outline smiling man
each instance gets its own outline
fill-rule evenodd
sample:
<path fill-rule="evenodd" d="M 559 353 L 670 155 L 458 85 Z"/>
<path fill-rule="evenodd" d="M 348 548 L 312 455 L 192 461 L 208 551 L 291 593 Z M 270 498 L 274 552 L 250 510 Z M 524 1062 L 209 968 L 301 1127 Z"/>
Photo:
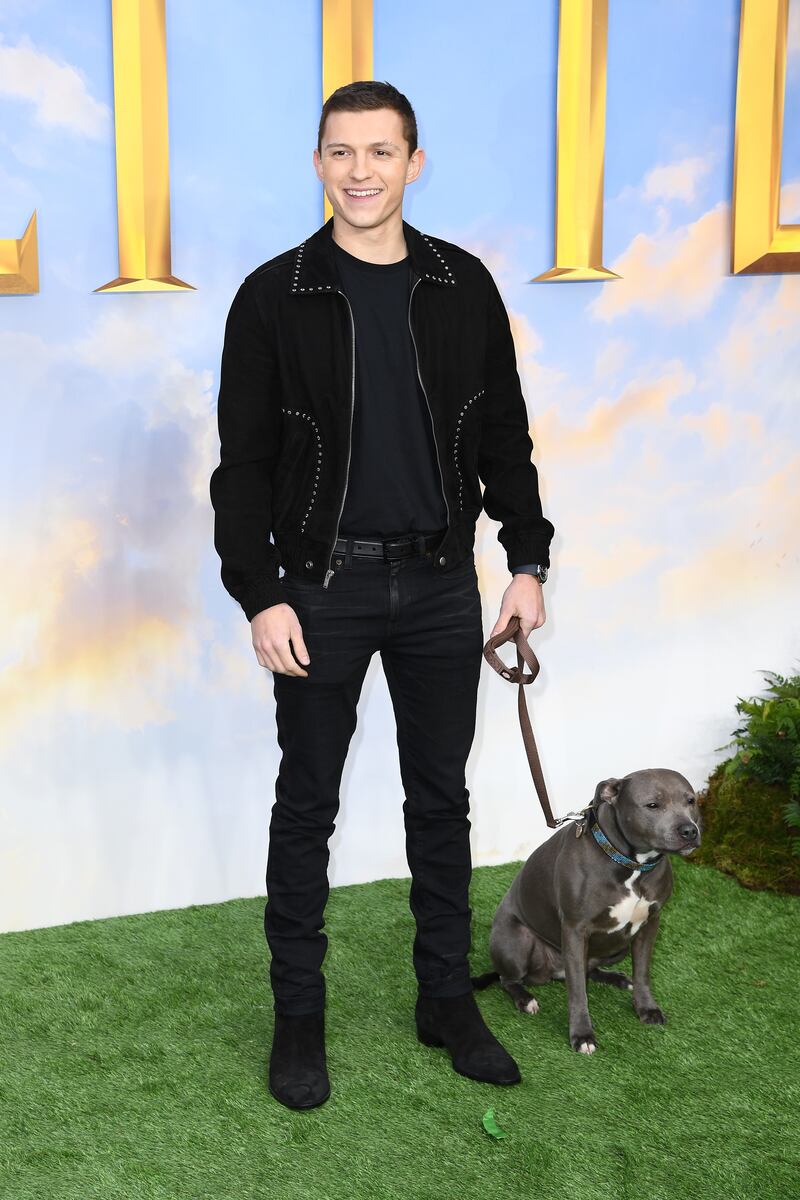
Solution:
<path fill-rule="evenodd" d="M 281 758 L 270 825 L 265 922 L 275 1014 L 268 1084 L 273 1095 L 289 1108 L 314 1108 L 331 1095 L 325 1050 L 324 912 L 328 896 L 328 843 L 339 808 L 339 789 L 363 681 L 374 652 L 380 653 L 396 720 L 412 910 L 415 920 L 416 1030 L 424 1044 L 447 1047 L 454 1069 L 473 1079 L 504 1085 L 520 1082 L 519 1067 L 485 1024 L 470 980 L 470 821 L 465 766 L 473 742 L 484 636 L 474 554 L 475 523 L 482 509 L 497 521 L 511 576 L 492 635 L 518 614 L 524 637 L 546 620 L 542 593 L 554 527 L 543 515 L 509 321 L 497 287 L 481 259 L 453 243 L 419 231 L 402 218 L 404 192 L 424 168 L 414 114 L 406 97 L 387 82 L 359 81 L 336 90 L 323 105 L 313 162 L 334 216 L 307 239 L 251 271 L 234 296 L 225 329 L 218 408 L 221 453 L 210 483 L 222 582 L 250 620 L 255 658 L 272 673 Z"/>

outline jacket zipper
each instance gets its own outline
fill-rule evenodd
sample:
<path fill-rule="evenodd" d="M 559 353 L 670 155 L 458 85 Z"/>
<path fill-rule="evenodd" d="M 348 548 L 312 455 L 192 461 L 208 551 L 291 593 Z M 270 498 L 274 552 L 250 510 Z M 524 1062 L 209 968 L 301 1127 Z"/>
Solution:
<path fill-rule="evenodd" d="M 332 558 L 339 532 L 340 521 L 344 506 L 348 482 L 352 447 L 352 428 L 354 408 L 355 382 L 355 326 L 352 309 L 349 299 L 340 287 L 336 289 L 345 299 L 349 308 L 352 331 L 351 395 L 350 426 L 348 444 L 348 454 L 345 483 L 342 498 L 335 534 L 329 555 L 328 566 L 322 586 L 327 589 L 331 577 L 334 573 L 331 567 Z"/>
<path fill-rule="evenodd" d="M 436 455 L 440 475 L 442 495 L 445 503 L 447 528 L 449 532 L 450 525 L 450 512 L 445 491 L 444 481 L 435 430 L 432 412 L 421 376 L 416 342 L 411 322 L 411 307 L 414 291 L 421 279 L 417 278 L 413 283 L 409 297 L 408 314 L 408 325 L 414 347 L 415 358 L 418 377 L 428 409 Z"/>
<path fill-rule="evenodd" d="M 350 301 L 340 287 L 336 289 L 346 300 L 350 315 L 352 335 L 351 396 L 350 423 L 348 446 L 348 456 L 344 489 L 335 533 L 329 556 L 323 587 L 327 588 L 331 577 L 334 573 L 331 567 L 332 558 L 339 531 L 341 517 L 345 503 L 352 449 L 352 427 L 354 408 L 355 380 L 355 325 Z M 441 484 L 441 488 L 446 510 L 448 531 L 450 523 L 450 512 L 445 491 L 444 480 L 432 412 L 420 371 L 417 347 L 411 322 L 411 307 L 414 291 L 421 279 L 417 278 L 413 283 L 409 297 L 408 314 L 408 325 L 414 348 L 416 368 L 419 381 L 428 409 Z"/>

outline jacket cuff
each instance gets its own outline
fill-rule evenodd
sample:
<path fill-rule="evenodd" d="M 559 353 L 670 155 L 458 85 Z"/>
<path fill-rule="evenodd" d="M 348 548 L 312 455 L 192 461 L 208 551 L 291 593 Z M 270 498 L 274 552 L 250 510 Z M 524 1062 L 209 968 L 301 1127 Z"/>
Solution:
<path fill-rule="evenodd" d="M 248 621 L 252 620 L 258 613 L 269 607 L 286 602 L 286 598 L 281 581 L 277 577 L 273 579 L 262 579 L 245 591 L 239 601 Z"/>
<path fill-rule="evenodd" d="M 508 568 L 511 573 L 520 569 L 516 564 L 538 564 L 549 568 L 550 564 L 549 548 L 554 532 L 554 527 L 544 516 L 541 520 L 541 528 L 514 532 L 510 535 L 501 529 L 497 537 L 506 551 Z"/>

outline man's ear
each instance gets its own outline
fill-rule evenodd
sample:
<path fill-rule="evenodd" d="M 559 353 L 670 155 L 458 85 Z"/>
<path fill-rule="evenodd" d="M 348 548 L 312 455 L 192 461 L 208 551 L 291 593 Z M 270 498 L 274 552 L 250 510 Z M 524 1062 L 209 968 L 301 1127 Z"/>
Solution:
<path fill-rule="evenodd" d="M 598 783 L 592 802 L 592 806 L 597 807 L 601 801 L 606 801 L 611 804 L 615 804 L 624 780 L 618 778 L 612 777 Z"/>

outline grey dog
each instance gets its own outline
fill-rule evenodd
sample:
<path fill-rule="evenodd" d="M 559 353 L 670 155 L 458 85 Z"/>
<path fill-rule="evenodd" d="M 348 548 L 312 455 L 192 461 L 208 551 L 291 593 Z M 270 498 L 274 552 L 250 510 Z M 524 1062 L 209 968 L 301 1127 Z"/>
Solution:
<path fill-rule="evenodd" d="M 521 1012 L 537 1013 L 538 1001 L 524 988 L 555 979 L 565 980 L 568 995 L 569 1041 L 575 1051 L 593 1053 L 597 1045 L 587 1003 L 587 978 L 632 990 L 632 1005 L 641 1022 L 662 1025 L 667 1019 L 650 991 L 650 967 L 662 907 L 672 893 L 673 878 L 669 854 L 688 855 L 700 844 L 702 821 L 694 790 L 683 774 L 667 769 L 645 769 L 601 781 L 580 822 L 564 823 L 528 857 L 498 906 L 490 933 L 490 955 L 496 970 L 471 979 L 474 988 L 482 988 L 498 978 Z M 634 977 L 602 968 L 625 957 L 630 947 Z"/>

